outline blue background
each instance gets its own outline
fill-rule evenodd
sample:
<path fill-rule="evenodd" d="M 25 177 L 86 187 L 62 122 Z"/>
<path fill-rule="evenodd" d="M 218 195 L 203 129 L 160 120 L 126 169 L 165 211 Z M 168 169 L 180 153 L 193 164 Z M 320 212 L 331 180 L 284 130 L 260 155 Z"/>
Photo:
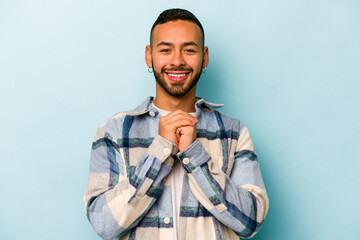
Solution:
<path fill-rule="evenodd" d="M 270 209 L 262 230 L 254 239 L 270 240 L 337 239 L 354 239 L 359 236 L 360 168 L 358 150 L 360 146 L 360 95 L 360 0 L 297 0 L 179 1 L 61 0 L 0 0 L 0 173 L 0 239 L 99 239 L 87 221 L 83 204 L 83 193 L 86 187 L 91 143 L 97 127 L 114 113 L 135 108 L 146 96 L 155 94 L 154 78 L 147 71 L 144 59 L 145 46 L 148 42 L 151 25 L 161 11 L 167 8 L 180 7 L 190 10 L 199 18 L 205 28 L 207 45 L 210 51 L 210 63 L 207 71 L 201 78 L 197 94 L 211 101 L 226 104 L 222 111 L 241 119 L 249 127 L 257 151 L 270 201 Z"/>

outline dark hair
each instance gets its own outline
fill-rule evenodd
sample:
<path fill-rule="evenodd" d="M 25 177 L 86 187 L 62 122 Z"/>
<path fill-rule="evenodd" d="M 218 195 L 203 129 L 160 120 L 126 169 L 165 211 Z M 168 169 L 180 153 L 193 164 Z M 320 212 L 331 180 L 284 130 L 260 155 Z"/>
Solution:
<path fill-rule="evenodd" d="M 203 46 L 204 44 L 205 36 L 203 28 L 200 22 L 195 16 L 195 15 L 188 11 L 188 10 L 177 8 L 173 8 L 175 9 L 168 9 L 162 12 L 158 17 L 154 23 L 151 29 L 150 36 L 150 45 L 153 31 L 155 27 L 159 24 L 163 24 L 168 22 L 171 21 L 175 21 L 180 20 L 189 21 L 194 23 L 200 27 L 202 34 Z"/>

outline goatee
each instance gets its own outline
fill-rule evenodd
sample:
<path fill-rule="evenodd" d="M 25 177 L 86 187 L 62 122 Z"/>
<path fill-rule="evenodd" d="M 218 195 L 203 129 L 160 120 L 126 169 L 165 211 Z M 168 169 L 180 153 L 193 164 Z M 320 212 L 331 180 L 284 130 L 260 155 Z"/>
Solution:
<path fill-rule="evenodd" d="M 200 78 L 202 72 L 201 71 L 194 76 L 190 83 L 189 82 L 187 86 L 184 86 L 185 81 L 183 82 L 175 83 L 177 82 L 173 82 L 169 83 L 172 85 L 168 86 L 168 85 L 164 78 L 162 74 L 165 74 L 164 68 L 160 73 L 154 70 L 153 71 L 156 82 L 160 85 L 162 89 L 164 89 L 166 93 L 174 97 L 181 97 L 187 94 L 197 83 Z M 176 68 L 177 69 L 174 68 L 170 69 L 166 69 L 168 71 L 189 71 L 190 69 L 190 73 L 194 71 L 192 69 Z"/>

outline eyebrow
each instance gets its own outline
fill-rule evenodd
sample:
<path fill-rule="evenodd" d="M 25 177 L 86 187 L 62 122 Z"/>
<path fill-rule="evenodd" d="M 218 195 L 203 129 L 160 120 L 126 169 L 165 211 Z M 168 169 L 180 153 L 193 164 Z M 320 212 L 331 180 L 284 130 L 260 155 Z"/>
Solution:
<path fill-rule="evenodd" d="M 173 43 L 165 42 L 161 42 L 156 45 L 157 47 L 162 46 L 169 46 L 173 47 L 174 45 Z M 194 43 L 196 42 L 191 41 L 190 42 L 186 42 L 181 44 L 182 47 L 186 46 L 190 46 L 192 45 L 198 47 L 198 44 Z"/>

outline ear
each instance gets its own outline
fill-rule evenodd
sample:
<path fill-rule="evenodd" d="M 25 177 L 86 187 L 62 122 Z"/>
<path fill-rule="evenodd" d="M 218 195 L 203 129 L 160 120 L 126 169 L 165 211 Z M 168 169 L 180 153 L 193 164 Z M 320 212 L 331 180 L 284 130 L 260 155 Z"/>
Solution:
<path fill-rule="evenodd" d="M 150 45 L 147 45 L 145 49 L 145 59 L 146 63 L 149 68 L 152 68 L 152 60 L 151 53 L 151 49 Z"/>
<path fill-rule="evenodd" d="M 208 48 L 206 45 L 203 50 L 203 64 L 202 68 L 206 68 L 208 66 L 209 60 L 209 53 Z"/>

